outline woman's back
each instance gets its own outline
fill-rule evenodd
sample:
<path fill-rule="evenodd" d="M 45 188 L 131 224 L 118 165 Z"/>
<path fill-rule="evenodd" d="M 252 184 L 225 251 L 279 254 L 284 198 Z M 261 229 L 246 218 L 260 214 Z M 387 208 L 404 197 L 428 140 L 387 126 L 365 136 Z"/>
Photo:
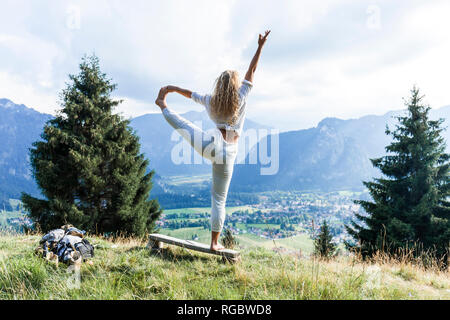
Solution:
<path fill-rule="evenodd" d="M 207 112 L 210 118 L 216 125 L 218 129 L 223 129 L 227 131 L 232 131 L 235 135 L 240 136 L 241 134 L 245 118 L 246 110 L 246 100 L 249 93 L 253 85 L 250 81 L 244 80 L 238 90 L 238 96 L 239 98 L 238 107 L 234 116 L 234 121 L 232 121 L 233 115 L 223 115 L 213 112 L 211 105 L 212 95 L 201 95 L 193 91 L 191 98 L 196 102 L 205 106 Z"/>

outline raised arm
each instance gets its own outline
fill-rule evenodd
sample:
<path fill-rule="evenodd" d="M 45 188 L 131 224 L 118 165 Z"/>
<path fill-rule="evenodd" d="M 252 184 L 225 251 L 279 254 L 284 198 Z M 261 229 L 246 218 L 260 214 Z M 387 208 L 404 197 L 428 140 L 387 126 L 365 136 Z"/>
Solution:
<path fill-rule="evenodd" d="M 164 96 L 164 97 L 169 93 L 175 92 L 198 103 L 203 105 L 206 107 L 208 107 L 210 95 L 201 95 L 197 93 L 190 91 L 191 90 L 181 88 L 176 86 L 168 85 L 169 86 L 162 87 L 160 91 Z"/>
<path fill-rule="evenodd" d="M 168 93 L 175 92 L 186 97 L 187 98 L 191 98 L 192 92 L 192 91 L 175 86 L 169 85 L 170 86 L 166 86 L 165 89 Z"/>
<path fill-rule="evenodd" d="M 244 79 L 253 83 L 254 72 L 255 72 L 261 53 L 263 47 L 266 41 L 269 34 L 270 34 L 270 30 L 266 30 L 264 37 L 260 33 L 258 41 L 258 47 L 254 56 L 251 62 L 247 72 Z"/>

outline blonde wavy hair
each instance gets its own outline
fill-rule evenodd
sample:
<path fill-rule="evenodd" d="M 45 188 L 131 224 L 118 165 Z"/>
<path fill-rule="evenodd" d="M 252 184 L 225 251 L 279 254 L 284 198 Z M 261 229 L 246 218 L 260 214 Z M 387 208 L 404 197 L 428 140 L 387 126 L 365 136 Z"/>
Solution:
<path fill-rule="evenodd" d="M 227 71 L 222 72 L 215 82 L 215 88 L 212 96 L 210 101 L 211 109 L 211 114 L 218 119 L 228 119 L 227 121 L 229 125 L 235 124 L 237 117 L 237 113 L 239 106 L 239 76 L 237 71 L 225 70 Z"/>

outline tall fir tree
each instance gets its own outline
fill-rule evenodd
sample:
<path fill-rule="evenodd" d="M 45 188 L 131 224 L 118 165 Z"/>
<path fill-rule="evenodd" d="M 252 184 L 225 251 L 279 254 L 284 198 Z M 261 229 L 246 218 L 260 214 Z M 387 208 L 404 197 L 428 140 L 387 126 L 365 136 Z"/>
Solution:
<path fill-rule="evenodd" d="M 152 187 L 151 181 L 154 171 L 147 173 L 148 162 L 140 152 L 139 140 L 130 127 L 128 121 L 113 113 L 114 108 L 122 102 L 109 97 L 116 87 L 100 69 L 98 58 L 94 55 L 82 59 L 79 75 L 69 75 L 70 81 L 61 93 L 61 109 L 56 116 L 46 124 L 40 141 L 35 142 L 30 150 L 30 159 L 33 175 L 46 200 L 38 199 L 23 193 L 22 200 L 31 217 L 45 231 L 70 223 L 93 233 L 120 233 L 140 236 L 155 229 L 155 222 L 161 213 L 158 202 L 154 200 L 149 200 L 149 194 Z"/>
<path fill-rule="evenodd" d="M 372 164 L 382 172 L 383 176 L 371 182 L 364 182 L 370 193 L 373 201 L 367 201 L 359 200 L 354 202 L 361 205 L 367 215 L 357 214 L 358 222 L 353 221 L 346 231 L 357 241 L 357 245 L 348 245 L 359 250 L 363 256 L 372 256 L 378 249 L 395 255 L 402 248 L 416 248 L 415 254 L 421 254 L 425 250 L 431 251 L 440 259 L 447 263 L 450 238 L 450 204 L 448 200 L 449 194 L 449 156 L 445 151 L 445 141 L 441 134 L 443 130 L 442 125 L 444 119 L 433 121 L 429 119 L 429 113 L 430 107 L 422 104 L 423 97 L 415 86 L 411 91 L 411 98 L 404 103 L 407 107 L 407 115 L 397 117 L 398 123 L 393 131 L 386 127 L 386 134 L 392 136 L 393 142 L 386 147 L 387 156 L 371 160 Z"/>
<path fill-rule="evenodd" d="M 320 232 L 319 233 L 314 240 L 314 254 L 323 258 L 327 259 L 331 257 L 335 254 L 336 250 L 336 244 L 332 240 L 332 235 L 330 232 L 327 222 L 324 220 L 320 228 Z"/>

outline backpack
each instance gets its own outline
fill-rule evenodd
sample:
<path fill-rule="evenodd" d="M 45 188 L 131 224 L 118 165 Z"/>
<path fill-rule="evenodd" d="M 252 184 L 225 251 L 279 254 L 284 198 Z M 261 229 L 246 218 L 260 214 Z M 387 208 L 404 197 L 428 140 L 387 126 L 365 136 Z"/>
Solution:
<path fill-rule="evenodd" d="M 83 240 L 75 245 L 75 249 L 82 255 L 83 260 L 86 260 L 94 257 L 94 247 L 90 244 L 88 240 L 84 239 Z"/>
<path fill-rule="evenodd" d="M 87 233 L 83 230 L 81 230 L 74 227 L 68 227 L 65 234 L 68 235 L 79 236 L 77 237 L 83 238 L 85 233 Z"/>
<path fill-rule="evenodd" d="M 59 242 L 64 236 L 65 235 L 65 231 L 62 229 L 56 229 L 52 230 L 42 237 L 40 241 L 40 244 L 43 244 L 47 242 L 48 244 L 55 243 Z"/>
<path fill-rule="evenodd" d="M 49 232 L 41 238 L 40 243 L 42 247 L 42 253 L 44 257 L 47 257 L 50 252 L 56 253 L 55 252 L 56 248 L 60 240 L 64 237 L 65 233 L 66 232 L 62 229 L 54 229 Z"/>
<path fill-rule="evenodd" d="M 94 256 L 94 247 L 90 244 L 88 240 L 82 238 L 77 236 L 65 235 L 59 242 L 56 249 L 56 253 L 61 261 L 66 262 L 71 258 L 71 253 L 74 251 L 78 252 L 81 256 L 84 261 Z"/>
<path fill-rule="evenodd" d="M 80 230 L 72 226 L 62 227 L 64 228 L 52 230 L 41 238 L 40 243 L 43 249 L 43 256 L 46 257 L 51 252 L 57 255 L 60 261 L 67 262 L 71 259 L 73 251 L 78 252 L 84 260 L 94 257 L 94 247 L 89 242 L 89 241 L 83 238 L 85 231 Z"/>

